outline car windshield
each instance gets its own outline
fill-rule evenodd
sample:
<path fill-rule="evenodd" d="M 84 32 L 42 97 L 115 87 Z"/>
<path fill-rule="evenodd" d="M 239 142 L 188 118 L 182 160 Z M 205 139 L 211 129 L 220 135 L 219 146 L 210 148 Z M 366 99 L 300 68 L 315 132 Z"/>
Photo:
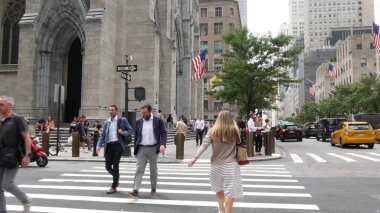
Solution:
<path fill-rule="evenodd" d="M 346 120 L 344 119 L 329 119 L 327 120 L 330 126 L 335 126 L 339 124 L 341 122 Z"/>
<path fill-rule="evenodd" d="M 289 130 L 297 129 L 298 128 L 295 124 L 294 126 L 287 126 L 286 128 Z"/>
<path fill-rule="evenodd" d="M 351 130 L 369 130 L 371 129 L 369 125 L 367 124 L 349 124 L 348 129 Z"/>

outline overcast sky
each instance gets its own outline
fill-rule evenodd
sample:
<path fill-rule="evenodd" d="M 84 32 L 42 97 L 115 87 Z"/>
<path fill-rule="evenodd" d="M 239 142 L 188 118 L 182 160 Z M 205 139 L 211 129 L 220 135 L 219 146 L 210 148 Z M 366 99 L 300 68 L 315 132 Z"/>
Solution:
<path fill-rule="evenodd" d="M 289 0 L 248 0 L 248 29 L 252 32 L 262 34 L 267 34 L 268 32 L 272 32 L 272 35 L 277 35 L 281 24 L 285 22 L 288 22 L 289 18 L 288 9 L 288 4 Z M 375 21 L 380 25 L 380 0 L 374 0 L 375 6 Z"/>

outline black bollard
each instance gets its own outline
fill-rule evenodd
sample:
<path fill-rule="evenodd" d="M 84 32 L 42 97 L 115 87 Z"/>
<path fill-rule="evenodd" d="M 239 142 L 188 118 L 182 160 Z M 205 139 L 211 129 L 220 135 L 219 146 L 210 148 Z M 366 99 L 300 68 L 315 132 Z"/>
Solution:
<path fill-rule="evenodd" d="M 247 153 L 248 157 L 254 157 L 254 151 L 253 153 L 254 147 L 254 134 L 256 133 L 252 132 L 248 132 L 248 136 L 247 149 Z"/>
<path fill-rule="evenodd" d="M 42 135 L 42 151 L 46 153 L 49 153 L 49 133 L 43 132 Z"/>
<path fill-rule="evenodd" d="M 72 132 L 72 157 L 79 157 L 80 142 L 79 137 L 79 133 L 77 132 Z"/>
<path fill-rule="evenodd" d="M 99 136 L 99 131 L 94 131 L 93 140 L 93 154 L 92 154 L 94 157 L 99 155 L 96 153 L 96 149 Z"/>

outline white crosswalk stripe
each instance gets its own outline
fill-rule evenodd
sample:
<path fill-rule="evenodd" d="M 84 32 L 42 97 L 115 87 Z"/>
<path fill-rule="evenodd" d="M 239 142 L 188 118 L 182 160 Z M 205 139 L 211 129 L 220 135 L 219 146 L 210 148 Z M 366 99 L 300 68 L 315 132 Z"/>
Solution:
<path fill-rule="evenodd" d="M 290 154 L 291 158 L 293 159 L 294 163 L 303 163 L 303 161 L 299 155 L 297 154 Z"/>
<path fill-rule="evenodd" d="M 127 208 L 130 203 L 136 209 L 150 209 L 146 212 L 155 212 L 150 208 L 142 207 L 153 205 L 159 208 L 165 208 L 169 206 L 181 206 L 205 208 L 205 212 L 213 212 L 211 208 L 215 209 L 217 205 L 215 198 L 215 193 L 210 190 L 209 176 L 210 168 L 210 163 L 201 163 L 189 169 L 186 164 L 159 164 L 158 194 L 164 196 L 165 199 L 156 198 L 147 199 L 143 196 L 139 199 L 129 199 L 124 196 L 120 197 L 109 196 L 105 193 L 112 181 L 111 176 L 105 171 L 104 167 L 97 166 L 72 173 L 66 172 L 54 177 L 48 177 L 41 179 L 35 184 L 24 184 L 18 185 L 35 201 L 31 212 L 71 212 L 95 213 L 102 212 L 106 213 L 121 212 L 114 210 L 99 210 L 91 207 L 93 203 L 101 203 L 104 209 L 113 204 L 126 206 L 127 211 L 122 212 L 138 213 Z M 243 186 L 245 199 L 234 201 L 234 208 L 241 208 L 251 213 L 255 209 L 277 209 L 297 211 L 295 210 L 320 210 L 317 205 L 310 203 L 312 196 L 305 192 L 306 188 L 287 171 L 284 165 L 256 165 L 241 166 Z M 133 190 L 122 186 L 132 186 L 134 177 L 135 163 L 123 163 L 121 167 L 120 186 L 117 193 L 121 193 Z M 144 175 L 140 192 L 147 195 L 150 191 L 149 168 Z M 68 208 L 68 206 L 56 206 L 42 205 L 54 200 L 59 200 L 74 203 L 76 208 Z M 10 204 L 6 207 L 11 211 L 21 211 L 23 206 Z M 301 199 L 307 199 L 300 203 L 294 202 L 294 198 Z M 8 192 L 5 197 L 13 197 Z M 37 202 L 41 200 L 46 202 Z"/>
<path fill-rule="evenodd" d="M 295 153 L 291 153 L 290 156 L 293 161 L 293 163 L 297 164 L 301 164 L 306 162 L 310 163 L 311 162 L 321 163 L 336 162 L 341 162 L 339 161 L 353 163 L 360 161 L 361 162 L 365 161 L 376 162 L 380 162 L 380 154 L 378 153 L 371 152 L 367 152 L 365 153 L 346 153 L 342 154 L 332 153 L 321 153 L 317 154 L 313 153 L 305 153 L 299 154 Z"/>
<path fill-rule="evenodd" d="M 311 153 L 305 153 L 308 155 L 318 162 L 322 163 L 326 163 L 327 161 L 321 157 L 315 154 Z"/>

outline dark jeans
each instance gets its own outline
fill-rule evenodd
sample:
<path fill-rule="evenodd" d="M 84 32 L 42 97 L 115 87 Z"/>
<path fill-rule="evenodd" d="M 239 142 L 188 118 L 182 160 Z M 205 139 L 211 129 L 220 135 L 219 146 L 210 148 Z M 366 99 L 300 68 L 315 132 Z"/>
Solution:
<path fill-rule="evenodd" d="M 122 155 L 123 150 L 121 145 L 119 144 L 107 144 L 105 156 L 105 167 L 108 172 L 113 176 L 113 179 L 112 188 L 116 189 L 117 185 L 118 187 L 119 177 L 119 167 L 120 159 Z"/>
<path fill-rule="evenodd" d="M 196 143 L 198 146 L 198 142 L 200 139 L 200 146 L 202 143 L 203 139 L 203 135 L 204 131 L 200 129 L 196 129 Z"/>
<path fill-rule="evenodd" d="M 261 135 L 256 135 L 255 140 L 255 152 L 261 152 L 261 150 L 263 142 L 263 136 Z"/>

